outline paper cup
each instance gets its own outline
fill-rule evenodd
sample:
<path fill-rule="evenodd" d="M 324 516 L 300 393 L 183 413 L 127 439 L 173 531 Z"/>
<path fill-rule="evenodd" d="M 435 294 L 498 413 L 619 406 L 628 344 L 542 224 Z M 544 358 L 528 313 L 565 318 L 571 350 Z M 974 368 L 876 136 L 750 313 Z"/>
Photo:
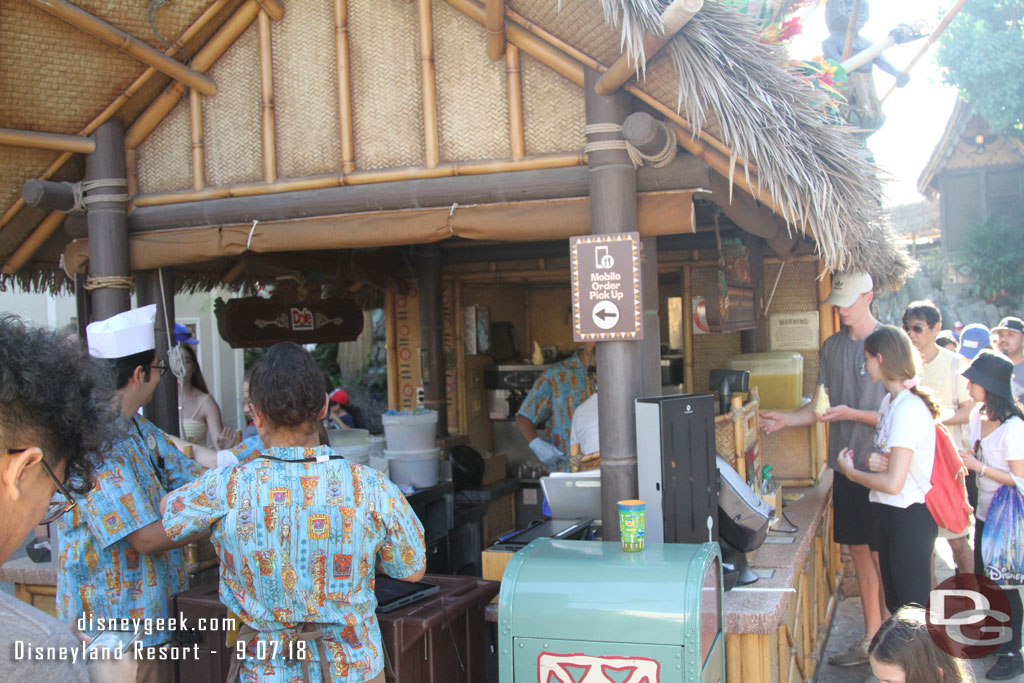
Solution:
<path fill-rule="evenodd" d="M 644 538 L 646 503 L 641 500 L 624 500 L 618 502 L 620 534 L 623 552 L 638 552 L 643 550 L 644 544 Z"/>

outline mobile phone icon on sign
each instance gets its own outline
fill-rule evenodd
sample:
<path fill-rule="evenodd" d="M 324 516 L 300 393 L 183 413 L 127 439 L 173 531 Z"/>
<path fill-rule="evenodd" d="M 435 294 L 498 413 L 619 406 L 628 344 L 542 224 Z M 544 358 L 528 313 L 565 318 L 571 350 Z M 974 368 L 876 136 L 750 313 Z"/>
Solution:
<path fill-rule="evenodd" d="M 614 265 L 614 259 L 609 252 L 609 247 L 605 245 L 600 245 L 595 247 L 595 253 L 596 269 L 611 269 Z"/>

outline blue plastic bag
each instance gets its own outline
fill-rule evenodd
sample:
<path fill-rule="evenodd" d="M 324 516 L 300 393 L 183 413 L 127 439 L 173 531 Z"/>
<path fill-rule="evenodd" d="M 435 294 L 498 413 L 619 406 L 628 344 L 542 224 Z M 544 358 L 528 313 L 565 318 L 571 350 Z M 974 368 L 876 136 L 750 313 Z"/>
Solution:
<path fill-rule="evenodd" d="M 981 541 L 982 547 L 982 556 L 986 575 L 997 584 L 1011 586 L 1024 585 L 1024 498 L 1016 487 L 1001 486 L 994 496 L 985 522 Z"/>

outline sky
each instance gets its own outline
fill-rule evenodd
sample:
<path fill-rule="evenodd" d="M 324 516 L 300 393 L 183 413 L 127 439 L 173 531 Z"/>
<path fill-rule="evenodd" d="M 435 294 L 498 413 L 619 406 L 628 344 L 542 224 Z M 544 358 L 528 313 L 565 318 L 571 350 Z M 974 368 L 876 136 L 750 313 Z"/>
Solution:
<path fill-rule="evenodd" d="M 886 187 L 886 203 L 892 205 L 918 202 L 924 198 L 916 190 L 917 180 L 944 130 L 956 100 L 956 89 L 943 84 L 939 68 L 934 64 L 935 44 L 910 72 L 911 81 L 903 88 L 896 90 L 883 105 L 886 121 L 882 128 L 871 136 L 868 143 L 877 161 L 893 178 Z M 870 20 L 861 32 L 862 36 L 873 42 L 882 39 L 898 24 L 924 20 L 926 35 L 935 27 L 952 2 L 948 0 L 874 0 L 870 5 Z M 791 54 L 798 59 L 821 55 L 821 42 L 827 35 L 823 4 L 805 19 L 803 34 L 794 39 L 790 47 Z M 904 69 L 924 44 L 926 38 L 890 48 L 884 54 L 897 68 Z M 876 89 L 881 99 L 895 82 L 891 76 L 875 68 Z"/>

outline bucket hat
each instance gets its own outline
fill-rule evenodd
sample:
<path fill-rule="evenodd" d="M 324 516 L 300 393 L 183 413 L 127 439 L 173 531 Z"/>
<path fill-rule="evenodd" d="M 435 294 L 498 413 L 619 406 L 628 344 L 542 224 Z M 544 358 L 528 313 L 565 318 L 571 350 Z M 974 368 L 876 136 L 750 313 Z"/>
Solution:
<path fill-rule="evenodd" d="M 991 393 L 1007 399 L 1013 399 L 1011 380 L 1014 366 L 1011 360 L 1002 354 L 984 348 L 977 356 L 969 367 L 961 373 L 967 379 L 985 389 L 986 393 Z"/>

